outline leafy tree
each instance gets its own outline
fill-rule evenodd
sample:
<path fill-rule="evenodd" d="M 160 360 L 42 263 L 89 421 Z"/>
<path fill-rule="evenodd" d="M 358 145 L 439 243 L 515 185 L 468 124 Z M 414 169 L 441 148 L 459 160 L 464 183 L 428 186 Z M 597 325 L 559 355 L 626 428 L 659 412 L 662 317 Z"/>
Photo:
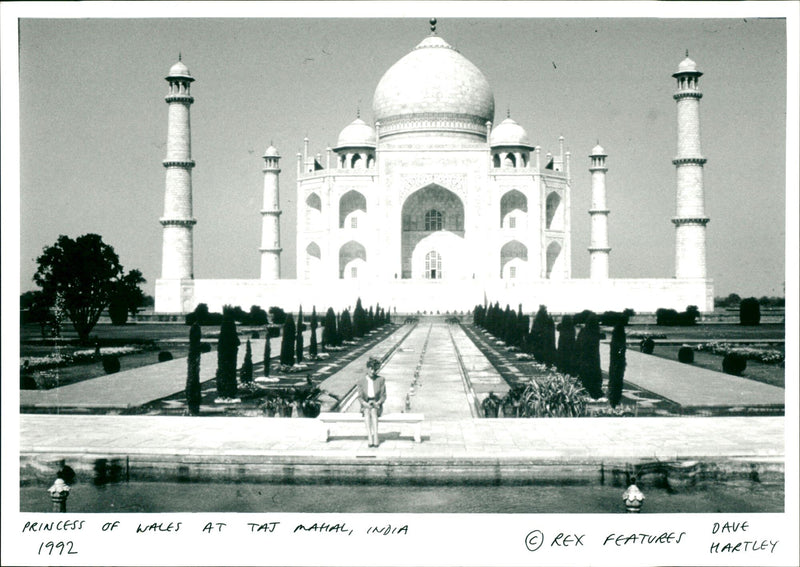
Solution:
<path fill-rule="evenodd" d="M 575 330 L 572 315 L 565 315 L 558 326 L 559 333 L 557 355 L 557 368 L 560 373 L 575 375 L 573 363 L 575 344 Z"/>
<path fill-rule="evenodd" d="M 88 342 L 90 332 L 109 303 L 123 274 L 123 268 L 113 247 L 103 242 L 99 235 L 89 233 L 74 240 L 64 235 L 60 236 L 54 245 L 45 248 L 37 259 L 38 269 L 33 278 L 36 284 L 40 286 L 49 305 L 54 305 L 57 297 L 60 297 L 67 316 L 71 321 L 82 343 Z"/>
<path fill-rule="evenodd" d="M 259 326 L 266 325 L 268 321 L 268 316 L 267 312 L 263 310 L 260 306 L 256 305 L 252 305 L 250 309 L 248 320 L 250 325 L 257 325 Z"/>
<path fill-rule="evenodd" d="M 336 316 L 332 308 L 328 308 L 324 321 L 324 326 L 322 336 L 322 342 L 323 348 L 328 347 L 334 347 L 340 345 L 340 339 L 337 330 Z"/>
<path fill-rule="evenodd" d="M 52 325 L 54 321 L 54 317 L 49 304 L 43 292 L 39 290 L 24 292 L 20 297 L 20 324 L 37 323 L 41 326 L 42 337 L 45 335 L 45 331 L 48 325 Z"/>
<path fill-rule="evenodd" d="M 303 319 L 302 307 L 300 307 L 298 315 L 298 322 L 296 330 L 296 334 L 295 349 L 296 359 L 298 364 L 303 361 L 303 355 L 304 343 L 303 332 L 304 328 Z"/>
<path fill-rule="evenodd" d="M 127 321 L 128 315 L 135 316 L 144 302 L 145 297 L 143 292 L 139 286 L 147 282 L 139 270 L 134 269 L 123 276 L 117 283 L 114 291 L 111 297 L 109 307 L 109 315 L 114 325 L 124 325 Z"/>
<path fill-rule="evenodd" d="M 280 355 L 280 364 L 283 366 L 293 366 L 295 362 L 294 346 L 295 338 L 295 326 L 293 316 L 288 313 L 284 324 Z"/>
<path fill-rule="evenodd" d="M 316 358 L 318 353 L 318 349 L 317 338 L 316 333 L 318 324 L 317 323 L 317 317 L 315 307 L 312 307 L 312 311 L 310 323 L 310 332 L 309 353 L 309 357 L 312 359 Z"/>
<path fill-rule="evenodd" d="M 249 338 L 246 342 L 246 347 L 245 356 L 242 367 L 240 370 L 240 379 L 243 384 L 252 382 L 253 378 L 253 368 L 251 344 Z"/>
<path fill-rule="evenodd" d="M 619 323 L 613 328 L 610 348 L 608 398 L 611 407 L 614 408 L 620 403 L 622 394 L 624 372 L 626 367 L 626 347 L 625 324 Z"/>
<path fill-rule="evenodd" d="M 228 315 L 225 318 L 220 328 L 220 332 L 218 342 L 218 364 L 216 376 L 218 393 L 220 397 L 227 398 L 235 398 L 237 394 L 237 387 L 236 372 L 238 348 L 240 343 L 237 333 L 235 321 Z"/>
<path fill-rule="evenodd" d="M 269 313 L 272 318 L 272 322 L 277 325 L 281 325 L 285 323 L 286 315 L 285 311 L 281 308 L 276 306 L 269 307 Z"/>
<path fill-rule="evenodd" d="M 188 366 L 186 390 L 185 394 L 190 415 L 196 416 L 200 414 L 201 393 L 200 378 L 201 340 L 201 329 L 199 323 L 194 323 L 190 329 L 189 340 Z"/>
<path fill-rule="evenodd" d="M 578 374 L 582 384 L 592 397 L 596 399 L 602 396 L 602 375 L 599 350 L 600 338 L 600 330 L 597 316 L 593 314 L 587 317 L 586 322 L 577 339 L 577 349 L 579 356 Z"/>

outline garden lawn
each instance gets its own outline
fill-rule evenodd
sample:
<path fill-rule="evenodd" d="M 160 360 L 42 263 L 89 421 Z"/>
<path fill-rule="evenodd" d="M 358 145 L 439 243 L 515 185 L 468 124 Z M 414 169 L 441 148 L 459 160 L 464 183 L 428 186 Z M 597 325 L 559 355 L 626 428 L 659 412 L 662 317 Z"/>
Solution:
<path fill-rule="evenodd" d="M 740 377 L 780 387 L 785 389 L 785 369 L 777 364 L 766 364 L 748 359 L 746 369 Z M 723 356 L 706 352 L 694 350 L 694 365 L 707 369 L 722 372 L 722 364 Z M 681 345 L 661 344 L 657 342 L 652 355 L 675 361 L 678 361 L 678 351 Z M 629 348 L 635 348 L 630 345 Z"/>

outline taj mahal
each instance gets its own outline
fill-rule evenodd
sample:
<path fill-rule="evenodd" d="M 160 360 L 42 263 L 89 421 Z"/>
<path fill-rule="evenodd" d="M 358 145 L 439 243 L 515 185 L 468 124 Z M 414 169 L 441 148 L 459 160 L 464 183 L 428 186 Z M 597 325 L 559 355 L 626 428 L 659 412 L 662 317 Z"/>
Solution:
<path fill-rule="evenodd" d="M 402 313 L 460 311 L 491 300 L 532 311 L 543 303 L 552 312 L 622 310 L 628 307 L 640 312 L 697 305 L 701 311 L 713 310 L 713 285 L 706 273 L 706 223 L 699 113 L 701 72 L 687 54 L 674 74 L 678 129 L 677 152 L 672 161 L 676 169 L 676 210 L 670 221 L 675 229 L 675 269 L 673 278 L 612 279 L 611 247 L 608 238 L 609 211 L 606 199 L 606 153 L 599 143 L 578 163 L 559 137 L 548 151 L 509 115 L 496 117 L 494 92 L 483 73 L 454 47 L 437 34 L 433 19 L 430 34 L 385 72 L 374 91 L 371 121 L 358 116 L 341 130 L 335 147 L 313 153 L 306 138 L 297 157 L 296 280 L 280 279 L 280 190 L 281 154 L 270 144 L 263 156 L 262 238 L 253 244 L 260 252 L 260 279 L 195 279 L 193 269 L 192 167 L 190 115 L 192 74 L 180 59 L 169 71 L 167 155 L 163 163 L 166 171 L 161 277 L 156 281 L 156 313 L 187 313 L 203 302 L 216 311 L 224 305 L 307 307 L 343 309 L 359 297 L 367 304 L 380 303 Z M 573 279 L 570 194 L 573 176 L 580 174 L 591 177 L 590 244 L 588 250 L 589 278 Z"/>

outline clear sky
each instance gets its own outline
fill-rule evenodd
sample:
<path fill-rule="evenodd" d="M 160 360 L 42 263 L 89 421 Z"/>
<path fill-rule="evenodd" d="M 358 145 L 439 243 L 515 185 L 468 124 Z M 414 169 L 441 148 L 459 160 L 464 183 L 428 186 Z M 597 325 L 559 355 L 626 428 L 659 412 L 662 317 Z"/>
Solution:
<path fill-rule="evenodd" d="M 501 3 L 485 15 L 528 17 L 458 19 L 453 9 L 401 18 L 23 19 L 20 23 L 20 290 L 34 289 L 35 257 L 61 234 L 98 233 L 117 250 L 125 269 L 140 268 L 149 294 L 160 274 L 166 126 L 166 73 L 181 53 L 193 76 L 192 136 L 196 278 L 258 278 L 263 151 L 272 142 L 281 152 L 282 277 L 294 277 L 295 157 L 308 135 L 311 153 L 324 153 L 360 108 L 362 119 L 372 121 L 372 94 L 382 74 L 429 33 L 428 17 L 439 17 L 438 33 L 484 72 L 495 94 L 497 124 L 509 110 L 543 152 L 557 152 L 559 135 L 572 155 L 572 276 L 588 278 L 590 179 L 588 154 L 599 140 L 608 154 L 610 277 L 671 277 L 674 273 L 674 237 L 676 122 L 673 75 L 687 48 L 702 72 L 701 133 L 704 157 L 709 276 L 715 280 L 715 295 L 782 295 L 784 291 L 786 184 L 786 22 L 782 19 L 536 18 L 536 10 L 509 10 Z M 342 14 L 353 17 L 358 6 L 350 6 Z"/>

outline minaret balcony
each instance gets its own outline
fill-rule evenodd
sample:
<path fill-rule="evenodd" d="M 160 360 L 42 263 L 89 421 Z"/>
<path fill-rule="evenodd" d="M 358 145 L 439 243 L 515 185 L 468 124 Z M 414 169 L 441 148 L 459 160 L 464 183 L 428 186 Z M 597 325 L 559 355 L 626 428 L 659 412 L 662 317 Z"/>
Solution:
<path fill-rule="evenodd" d="M 679 91 L 674 94 L 673 97 L 676 101 L 684 98 L 694 98 L 698 99 L 702 98 L 703 94 L 696 90 L 682 90 L 684 91 Z"/>
<path fill-rule="evenodd" d="M 189 227 L 189 228 L 193 226 L 197 223 L 197 219 L 173 219 L 161 218 L 160 223 L 165 227 L 170 226 Z"/>
<path fill-rule="evenodd" d="M 677 226 L 684 225 L 697 225 L 704 226 L 711 220 L 706 217 L 675 217 L 671 219 L 671 222 Z"/>
<path fill-rule="evenodd" d="M 162 163 L 165 168 L 176 167 L 187 168 L 191 168 L 195 167 L 195 160 L 164 160 Z"/>
<path fill-rule="evenodd" d="M 165 97 L 165 101 L 168 103 L 177 102 L 192 104 L 194 102 L 194 98 L 190 95 L 182 94 L 170 94 Z"/>
<path fill-rule="evenodd" d="M 673 165 L 681 165 L 690 164 L 703 165 L 707 162 L 706 158 L 701 157 L 677 157 L 672 160 Z"/>

